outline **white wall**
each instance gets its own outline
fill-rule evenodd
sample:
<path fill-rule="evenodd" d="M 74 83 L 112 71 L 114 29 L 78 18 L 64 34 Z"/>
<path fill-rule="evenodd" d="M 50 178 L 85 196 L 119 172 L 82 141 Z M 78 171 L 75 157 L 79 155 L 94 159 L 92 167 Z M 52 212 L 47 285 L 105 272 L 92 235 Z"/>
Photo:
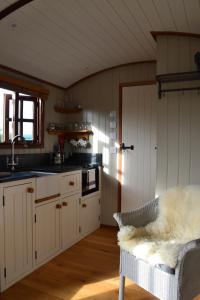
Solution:
<path fill-rule="evenodd" d="M 178 184 L 182 185 L 189 184 L 200 184 L 200 94 L 196 91 L 188 92 L 176 92 L 167 94 L 160 100 L 158 100 L 158 147 L 157 170 L 157 194 L 160 194 L 165 189 Z M 177 72 L 195 71 L 196 67 L 194 60 L 194 54 L 200 50 L 200 39 L 195 38 L 171 36 L 161 36 L 157 38 L 157 74 Z M 192 86 L 200 83 L 198 82 L 185 82 L 183 86 Z M 176 87 L 184 83 L 168 84 L 168 87 Z"/>
<path fill-rule="evenodd" d="M 57 142 L 57 138 L 56 136 L 48 135 L 47 131 L 46 130 L 47 127 L 49 122 L 53 122 L 64 123 L 67 121 L 66 115 L 60 114 L 55 112 L 54 109 L 54 105 L 60 100 L 64 99 L 64 94 L 65 94 L 64 90 L 45 84 L 40 84 L 42 83 L 35 81 L 37 80 L 31 80 L 28 78 L 24 76 L 18 75 L 0 68 L 0 73 L 5 75 L 9 75 L 15 78 L 21 79 L 30 82 L 34 83 L 37 85 L 41 85 L 48 89 L 49 91 L 49 96 L 47 100 L 45 102 L 45 119 L 44 126 L 45 130 L 44 135 L 44 148 L 32 149 L 25 149 L 27 148 L 20 149 L 16 149 L 16 153 L 44 153 L 49 152 L 53 150 L 53 145 Z M 0 154 L 5 154 L 10 153 L 10 149 L 0 149 Z"/>
<path fill-rule="evenodd" d="M 111 146 L 111 142 L 109 136 L 110 129 L 109 126 L 110 119 L 109 112 L 116 109 L 118 115 L 119 93 L 119 85 L 120 83 L 144 80 L 154 80 L 155 78 L 156 67 L 155 63 L 150 63 L 148 64 L 144 63 L 142 64 L 135 64 L 106 71 L 100 74 L 84 80 L 67 91 L 66 96 L 70 97 L 72 94 L 74 101 L 75 101 L 83 106 L 84 110 L 80 119 L 91 121 L 98 131 L 96 131 L 93 139 L 94 147 L 89 151 L 99 152 L 103 153 L 103 163 L 105 167 L 102 180 L 102 184 L 103 188 L 102 193 L 102 223 L 111 225 L 115 224 L 112 215 L 117 209 L 117 155 L 108 153 Z"/>

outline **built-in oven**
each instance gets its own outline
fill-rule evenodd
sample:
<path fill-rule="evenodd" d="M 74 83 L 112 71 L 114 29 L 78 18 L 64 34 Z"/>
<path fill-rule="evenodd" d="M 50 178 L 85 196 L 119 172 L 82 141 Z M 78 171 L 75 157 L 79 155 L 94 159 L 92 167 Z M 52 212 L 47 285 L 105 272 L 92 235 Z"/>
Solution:
<path fill-rule="evenodd" d="M 82 169 L 82 196 L 84 196 L 97 191 L 99 190 L 99 170 L 98 166 L 89 166 Z"/>

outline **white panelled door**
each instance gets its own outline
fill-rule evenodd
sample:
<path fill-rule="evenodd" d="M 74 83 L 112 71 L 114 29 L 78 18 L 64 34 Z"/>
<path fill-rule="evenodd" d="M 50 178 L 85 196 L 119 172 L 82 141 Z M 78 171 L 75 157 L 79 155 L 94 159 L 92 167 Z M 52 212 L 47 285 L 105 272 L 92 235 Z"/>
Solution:
<path fill-rule="evenodd" d="M 155 194 L 156 168 L 156 127 L 157 119 L 156 98 L 157 100 L 155 83 L 150 85 L 123 87 L 122 92 L 122 140 L 125 147 L 134 146 L 134 150 L 129 149 L 125 150 L 122 150 L 122 170 L 121 209 L 123 212 L 132 210 L 142 206 L 144 204 L 154 198 Z"/>

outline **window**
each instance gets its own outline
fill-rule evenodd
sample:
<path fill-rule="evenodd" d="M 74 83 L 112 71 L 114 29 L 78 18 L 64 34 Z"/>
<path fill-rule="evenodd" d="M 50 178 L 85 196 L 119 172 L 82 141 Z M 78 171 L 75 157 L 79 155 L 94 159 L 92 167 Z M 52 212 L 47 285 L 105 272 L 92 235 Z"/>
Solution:
<path fill-rule="evenodd" d="M 28 146 L 33 147 L 42 146 L 43 142 L 43 114 L 44 104 L 42 100 L 38 97 L 0 88 L 0 145 L 4 146 L 8 145 L 13 137 L 18 134 L 24 137 Z"/>

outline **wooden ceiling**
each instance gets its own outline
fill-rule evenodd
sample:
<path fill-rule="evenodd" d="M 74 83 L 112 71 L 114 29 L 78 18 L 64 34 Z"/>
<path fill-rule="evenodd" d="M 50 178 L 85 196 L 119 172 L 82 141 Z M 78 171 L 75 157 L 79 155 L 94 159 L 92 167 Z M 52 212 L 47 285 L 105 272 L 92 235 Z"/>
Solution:
<path fill-rule="evenodd" d="M 126 63 L 156 59 L 156 42 L 150 33 L 152 31 L 175 31 L 193 33 L 200 33 L 200 0 L 194 0 L 72 0 L 34 0 L 1 20 L 0 25 L 0 64 L 53 83 L 63 87 L 67 87 L 82 78 L 106 68 Z M 17 0 L 0 0 L 0 11 L 12 4 Z"/>
<path fill-rule="evenodd" d="M 1 11 L 10 5 L 16 2 L 16 0 L 9 0 L 11 1 L 7 0 L 1 0 L 0 3 L 0 11 Z"/>

